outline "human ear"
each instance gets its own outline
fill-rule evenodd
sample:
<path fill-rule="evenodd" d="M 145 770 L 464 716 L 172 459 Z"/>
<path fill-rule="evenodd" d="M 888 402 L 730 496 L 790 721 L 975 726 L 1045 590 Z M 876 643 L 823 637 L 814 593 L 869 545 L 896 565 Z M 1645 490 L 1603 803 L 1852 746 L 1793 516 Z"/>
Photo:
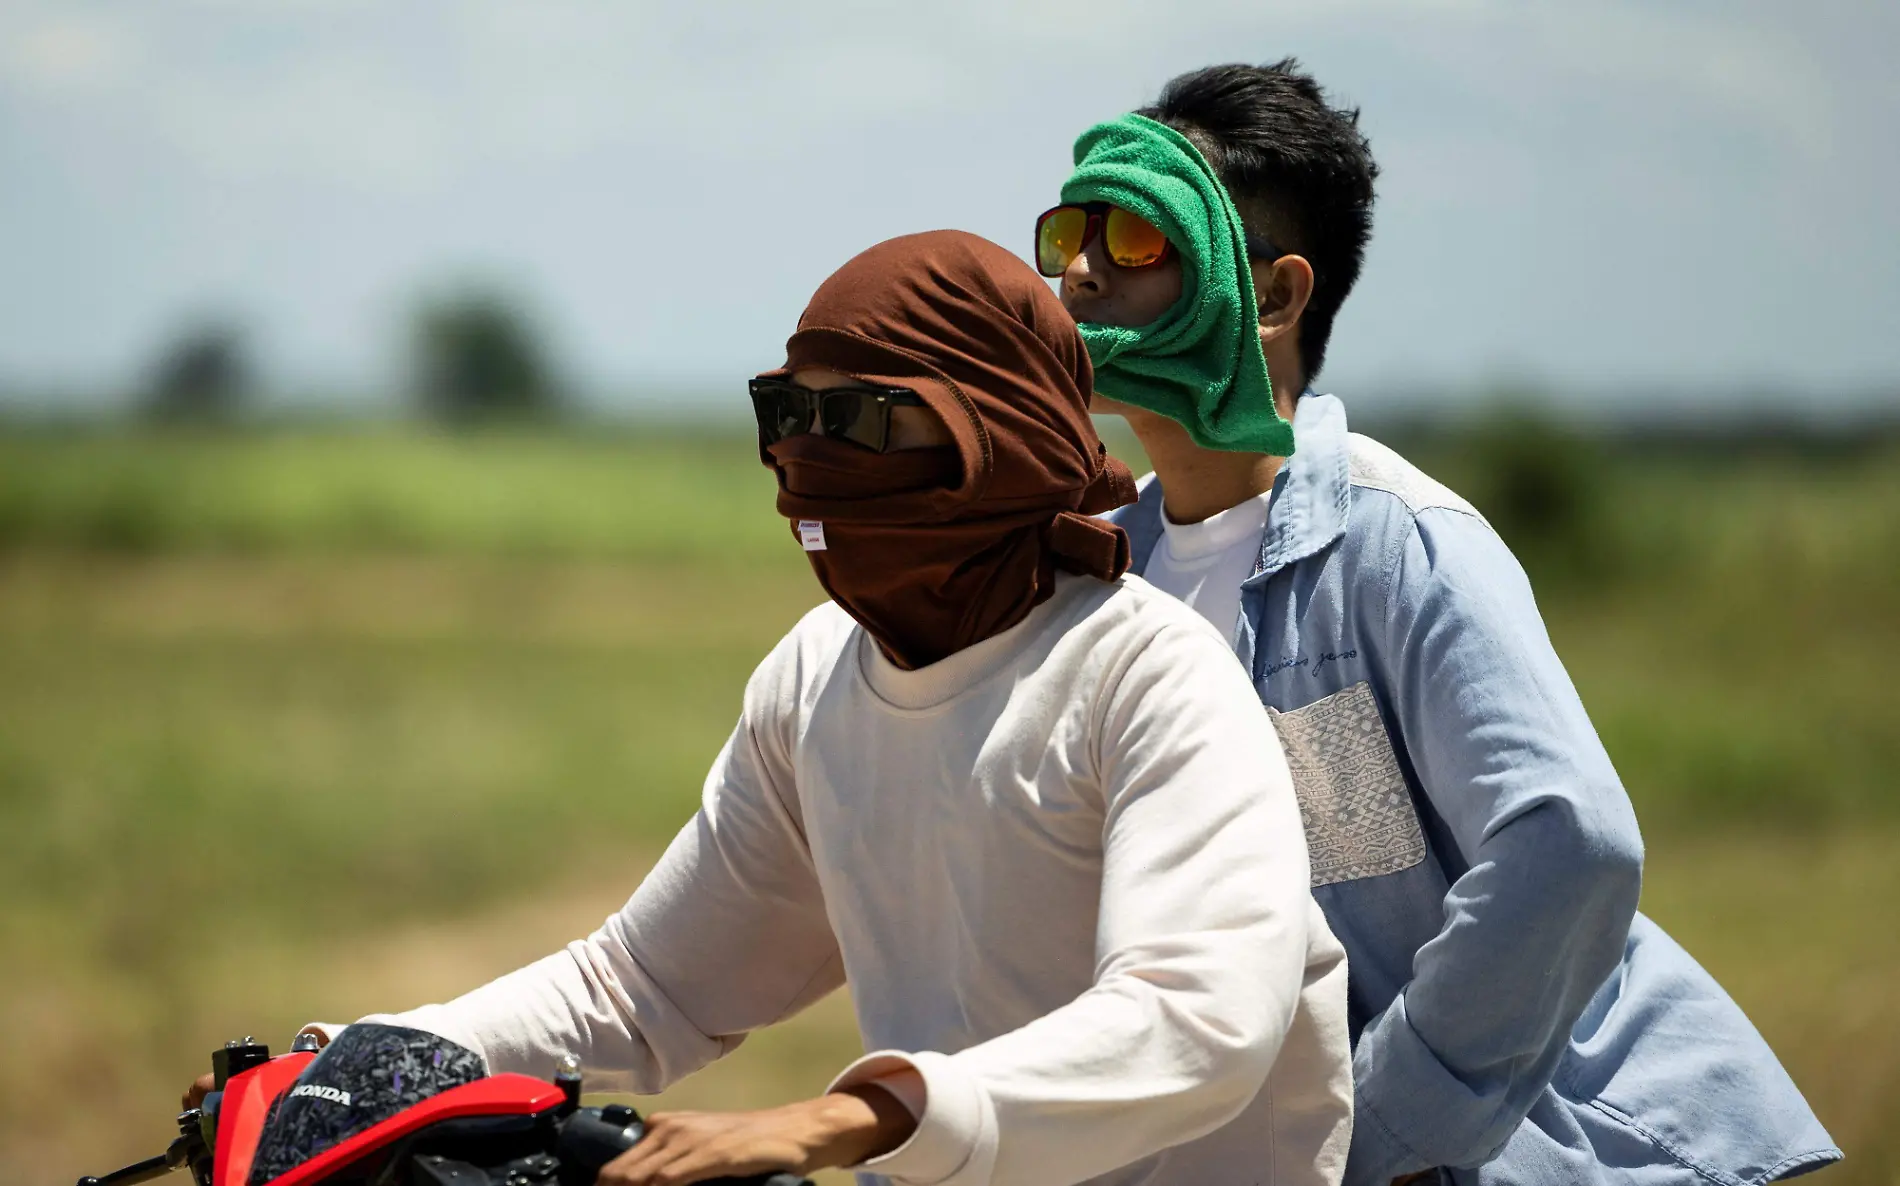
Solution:
<path fill-rule="evenodd" d="M 1259 332 L 1263 345 L 1294 331 L 1313 293 L 1314 275 L 1310 262 L 1300 255 L 1284 255 L 1271 262 L 1259 260 L 1250 261 L 1258 309 Z"/>

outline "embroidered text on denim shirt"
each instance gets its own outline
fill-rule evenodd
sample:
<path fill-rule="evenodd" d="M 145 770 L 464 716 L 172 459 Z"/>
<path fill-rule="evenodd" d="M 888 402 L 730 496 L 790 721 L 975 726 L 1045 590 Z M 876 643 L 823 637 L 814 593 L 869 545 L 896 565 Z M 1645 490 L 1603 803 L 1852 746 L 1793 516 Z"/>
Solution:
<path fill-rule="evenodd" d="M 1263 679 L 1287 670 L 1304 670 L 1307 675 L 1317 674 L 1326 664 L 1355 659 L 1357 655 L 1356 648 L 1339 651 L 1320 651 L 1309 658 L 1306 654 L 1295 655 L 1267 665 L 1263 673 Z"/>

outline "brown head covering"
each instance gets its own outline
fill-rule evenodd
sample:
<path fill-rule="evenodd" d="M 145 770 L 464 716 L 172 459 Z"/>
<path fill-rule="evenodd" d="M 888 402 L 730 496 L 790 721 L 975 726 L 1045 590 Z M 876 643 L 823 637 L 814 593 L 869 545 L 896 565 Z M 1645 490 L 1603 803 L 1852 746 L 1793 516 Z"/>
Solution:
<path fill-rule="evenodd" d="M 912 389 L 949 428 L 954 446 L 876 454 L 846 442 L 808 434 L 789 437 L 761 451 L 780 476 L 779 512 L 795 521 L 821 522 L 824 549 L 808 553 L 823 587 L 897 659 L 908 667 L 924 666 L 1014 625 L 1052 593 L 1056 568 L 1113 581 L 1129 566 L 1128 543 L 1120 529 L 1089 517 L 1134 500 L 1134 484 L 1126 467 L 1108 456 L 1088 416 L 1092 367 L 1074 323 L 1042 279 L 1009 251 L 967 232 L 937 231 L 889 240 L 853 258 L 818 289 L 787 345 L 786 373 L 821 367 L 872 383 Z"/>

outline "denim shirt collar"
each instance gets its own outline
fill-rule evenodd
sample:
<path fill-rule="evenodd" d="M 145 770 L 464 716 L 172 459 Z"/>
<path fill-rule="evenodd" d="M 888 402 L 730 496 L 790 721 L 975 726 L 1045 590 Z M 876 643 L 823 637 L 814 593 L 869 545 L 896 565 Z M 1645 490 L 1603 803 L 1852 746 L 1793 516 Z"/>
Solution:
<path fill-rule="evenodd" d="M 1307 392 L 1297 401 L 1294 420 L 1296 448 L 1276 477 L 1261 553 L 1248 584 L 1260 583 L 1289 564 L 1320 552 L 1346 532 L 1350 503 L 1349 444 L 1344 404 L 1335 396 Z"/>
<path fill-rule="evenodd" d="M 1315 394 L 1309 391 L 1297 401 L 1294 420 L 1296 450 L 1276 475 L 1266 530 L 1253 575 L 1242 585 L 1243 589 L 1259 585 L 1288 564 L 1318 553 L 1343 535 L 1347 525 L 1350 503 L 1348 436 L 1344 406 L 1336 396 Z M 1144 488 L 1138 506 L 1120 520 L 1130 537 L 1133 572 L 1143 572 L 1162 533 L 1163 495 L 1159 481 L 1151 481 Z"/>
<path fill-rule="evenodd" d="M 1242 610 L 1230 642 L 1243 665 L 1256 677 L 1257 638 L 1265 586 L 1271 575 L 1300 560 L 1319 553 L 1345 534 L 1350 506 L 1349 442 L 1343 405 L 1335 396 L 1314 394 L 1309 391 L 1297 401 L 1294 420 L 1296 450 L 1277 473 L 1261 549 L 1253 575 L 1241 584 Z M 1130 537 L 1132 572 L 1143 573 L 1162 534 L 1163 494 L 1159 480 L 1147 482 L 1136 505 L 1114 516 Z"/>

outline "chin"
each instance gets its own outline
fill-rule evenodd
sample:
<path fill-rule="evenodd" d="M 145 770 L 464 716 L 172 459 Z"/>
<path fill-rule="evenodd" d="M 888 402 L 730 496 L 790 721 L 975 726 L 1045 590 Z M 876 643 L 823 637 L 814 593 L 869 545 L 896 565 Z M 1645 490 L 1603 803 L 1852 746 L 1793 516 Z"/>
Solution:
<path fill-rule="evenodd" d="M 1093 415 L 1116 415 L 1126 419 L 1132 414 L 1138 414 L 1143 410 L 1137 407 L 1119 402 L 1097 392 L 1092 395 L 1088 411 Z"/>

